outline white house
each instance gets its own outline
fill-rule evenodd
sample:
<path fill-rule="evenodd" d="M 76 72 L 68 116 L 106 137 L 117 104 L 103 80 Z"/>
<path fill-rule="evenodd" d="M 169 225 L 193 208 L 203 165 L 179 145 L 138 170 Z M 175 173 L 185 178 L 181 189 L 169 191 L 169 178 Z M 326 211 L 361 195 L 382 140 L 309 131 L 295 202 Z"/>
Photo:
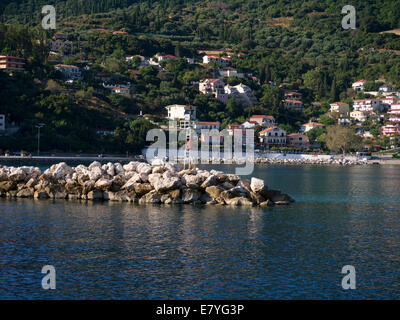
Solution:
<path fill-rule="evenodd" d="M 223 81 L 219 79 L 205 79 L 200 81 L 199 86 L 199 91 L 204 94 L 212 94 L 219 100 L 225 104 L 227 103 L 228 99 L 228 94 L 225 93 L 225 85 Z"/>
<path fill-rule="evenodd" d="M 352 84 L 352 88 L 355 90 L 362 90 L 362 91 L 364 90 L 364 86 L 367 81 L 363 79 L 358 81 L 357 81 Z"/>
<path fill-rule="evenodd" d="M 338 118 L 338 124 L 344 126 L 351 125 L 351 118 L 348 116 L 342 116 Z"/>
<path fill-rule="evenodd" d="M 377 111 L 380 112 L 384 109 L 384 107 L 381 100 L 379 99 L 356 99 L 358 100 L 354 100 L 354 104 L 353 107 L 354 111 L 358 111 L 375 112 Z"/>
<path fill-rule="evenodd" d="M 223 77 L 233 77 L 244 78 L 244 74 L 242 73 L 238 73 L 237 70 L 231 67 L 228 67 L 221 69 L 218 71 L 220 76 Z"/>
<path fill-rule="evenodd" d="M 116 86 L 111 89 L 113 93 L 120 94 L 128 94 L 130 93 L 130 89 L 128 87 L 120 86 Z"/>
<path fill-rule="evenodd" d="M 390 110 L 387 112 L 391 115 L 398 115 L 399 117 L 400 113 L 400 104 L 393 104 L 392 106 L 391 104 Z"/>
<path fill-rule="evenodd" d="M 167 119 L 175 121 L 184 120 L 190 121 L 196 119 L 196 106 L 188 105 L 180 105 L 174 104 L 176 105 L 170 105 L 166 107 L 168 114 Z"/>
<path fill-rule="evenodd" d="M 369 115 L 369 113 L 364 111 L 354 111 L 350 113 L 350 118 L 356 121 L 360 122 L 364 122 L 368 119 Z"/>
<path fill-rule="evenodd" d="M 392 105 L 397 103 L 400 99 L 396 95 L 392 94 L 381 99 L 382 104 L 386 107 L 390 107 Z"/>
<path fill-rule="evenodd" d="M 158 53 L 155 57 L 159 63 L 163 61 L 167 61 L 172 59 L 176 59 L 177 57 L 173 55 L 167 54 L 169 55 L 158 55 Z"/>
<path fill-rule="evenodd" d="M 253 115 L 252 117 L 251 115 L 249 122 L 255 122 L 259 125 L 269 127 L 275 126 L 276 124 L 275 119 L 273 116 L 263 115 Z"/>
<path fill-rule="evenodd" d="M 259 134 L 260 138 L 260 142 L 268 146 L 281 146 L 286 145 L 287 137 L 286 131 L 276 126 L 262 130 Z"/>
<path fill-rule="evenodd" d="M 300 133 L 305 133 L 313 129 L 318 127 L 319 128 L 324 128 L 325 126 L 325 125 L 320 123 L 314 122 L 309 122 L 307 123 L 302 125 L 300 129 Z"/>
<path fill-rule="evenodd" d="M 0 131 L 4 131 L 5 129 L 5 115 L 1 114 L 0 115 Z"/>
<path fill-rule="evenodd" d="M 241 103 L 242 105 L 247 106 L 253 106 L 258 102 L 257 99 L 250 88 L 248 86 L 241 84 L 234 86 L 226 85 L 224 89 L 229 98 L 233 98 Z"/>
<path fill-rule="evenodd" d="M 150 65 L 150 61 L 149 61 L 150 59 L 140 55 L 133 55 L 135 56 L 130 56 L 126 57 L 126 62 L 131 62 L 135 57 L 136 59 L 136 57 L 140 59 L 140 65 L 138 66 L 142 67 L 145 67 L 149 65 Z"/>
<path fill-rule="evenodd" d="M 69 65 L 59 64 L 55 66 L 55 69 L 63 73 L 66 78 L 70 79 L 74 79 L 81 78 L 81 72 L 79 68 L 75 66 L 71 65 Z"/>
<path fill-rule="evenodd" d="M 224 67 L 228 67 L 230 64 L 230 60 L 229 58 L 214 56 L 210 56 L 207 55 L 203 56 L 203 62 L 204 64 L 208 64 L 214 62 L 223 66 Z"/>
<path fill-rule="evenodd" d="M 285 108 L 289 110 L 300 112 L 302 112 L 304 107 L 302 101 L 298 100 L 285 99 L 283 102 Z"/>
<path fill-rule="evenodd" d="M 391 86 L 387 85 L 382 85 L 379 89 L 379 91 L 384 92 L 392 92 L 393 90 L 393 88 Z"/>
<path fill-rule="evenodd" d="M 244 121 L 246 122 L 242 123 L 242 126 L 246 129 L 252 129 L 259 124 L 255 121 Z"/>
<path fill-rule="evenodd" d="M 349 112 L 349 106 L 347 103 L 341 102 L 335 102 L 331 104 L 330 105 L 330 111 L 332 112 L 336 112 L 340 114 L 341 115 L 347 115 Z"/>

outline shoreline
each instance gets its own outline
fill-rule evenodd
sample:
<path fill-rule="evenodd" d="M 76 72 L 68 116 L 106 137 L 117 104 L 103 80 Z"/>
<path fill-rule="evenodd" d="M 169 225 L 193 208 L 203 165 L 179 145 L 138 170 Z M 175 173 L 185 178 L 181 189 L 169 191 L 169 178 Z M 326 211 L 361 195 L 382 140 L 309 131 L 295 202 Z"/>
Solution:
<path fill-rule="evenodd" d="M 400 159 L 396 159 L 387 157 L 383 157 L 375 159 L 370 159 L 366 160 L 357 158 L 353 156 L 344 157 L 330 156 L 324 155 L 325 158 L 287 158 L 284 156 L 272 158 L 273 157 L 258 156 L 251 160 L 255 164 L 291 165 L 333 165 L 340 166 L 363 165 L 400 165 Z M 48 163 L 65 162 L 91 162 L 96 161 L 104 163 L 111 162 L 124 162 L 128 163 L 132 161 L 144 161 L 146 160 L 144 156 L 127 157 L 93 157 L 55 156 L 33 156 L 29 157 L 23 156 L 0 156 L 0 162 L 15 162 L 20 161 L 21 163 L 38 162 Z M 235 159 L 227 160 L 223 158 L 216 159 L 212 158 L 207 159 L 198 159 L 198 165 L 217 164 L 234 164 L 239 165 L 244 164 L 249 159 Z M 183 158 L 179 158 L 175 163 L 183 164 L 184 160 Z"/>

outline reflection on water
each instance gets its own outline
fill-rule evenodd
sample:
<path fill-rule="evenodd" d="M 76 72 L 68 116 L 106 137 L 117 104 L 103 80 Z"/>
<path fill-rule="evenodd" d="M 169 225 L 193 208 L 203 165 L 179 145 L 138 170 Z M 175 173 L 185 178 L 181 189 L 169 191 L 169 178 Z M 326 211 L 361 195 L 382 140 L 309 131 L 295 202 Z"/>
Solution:
<path fill-rule="evenodd" d="M 324 167 L 270 166 L 257 168 L 254 175 L 265 179 L 272 188 L 279 188 L 293 196 L 298 202 L 292 206 L 268 209 L 178 206 L 140 206 L 131 204 L 66 201 L 0 200 L 0 298 L 35 299 L 59 298 L 78 299 L 190 299 L 273 299 L 334 298 L 345 299 L 362 298 L 400 298 L 400 276 L 399 237 L 400 217 L 399 203 L 400 167 L 356 167 L 348 168 Z M 57 271 L 57 289 L 52 292 L 41 290 L 41 267 L 47 264 L 54 265 Z M 341 288 L 341 269 L 345 264 L 355 265 L 357 272 L 357 290 L 345 291 Z"/>

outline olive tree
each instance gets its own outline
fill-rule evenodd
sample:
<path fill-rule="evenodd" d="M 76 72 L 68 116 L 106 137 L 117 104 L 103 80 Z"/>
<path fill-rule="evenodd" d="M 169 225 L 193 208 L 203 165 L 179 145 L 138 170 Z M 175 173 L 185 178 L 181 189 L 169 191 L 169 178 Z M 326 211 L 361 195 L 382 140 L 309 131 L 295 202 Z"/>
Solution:
<path fill-rule="evenodd" d="M 356 135 L 354 131 L 350 128 L 345 127 L 341 126 L 329 126 L 325 135 L 325 142 L 328 149 L 334 152 L 340 152 L 344 154 L 350 151 L 356 151 L 361 149 L 362 143 L 362 139 L 360 136 Z"/>

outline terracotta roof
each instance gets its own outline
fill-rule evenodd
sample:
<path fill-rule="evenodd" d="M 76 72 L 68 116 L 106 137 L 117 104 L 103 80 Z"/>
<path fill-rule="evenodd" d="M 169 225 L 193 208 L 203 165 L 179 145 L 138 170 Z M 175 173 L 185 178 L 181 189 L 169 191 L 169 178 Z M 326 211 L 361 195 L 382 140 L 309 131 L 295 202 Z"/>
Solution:
<path fill-rule="evenodd" d="M 64 67 L 73 68 L 80 69 L 76 66 L 70 65 L 58 64 L 54 67 Z"/>
<path fill-rule="evenodd" d="M 314 126 L 325 126 L 325 125 L 320 123 L 314 122 L 309 122 L 303 125 L 304 126 L 310 125 L 309 126 L 311 125 Z"/>
<path fill-rule="evenodd" d="M 273 116 L 261 115 L 254 115 L 250 117 L 250 119 L 253 118 L 266 118 L 271 119 L 275 118 Z"/>
<path fill-rule="evenodd" d="M 334 102 L 330 104 L 332 105 L 336 104 L 341 105 L 349 105 L 347 103 L 341 102 Z"/>
<path fill-rule="evenodd" d="M 1 55 L 0 55 L 0 58 L 14 59 L 19 60 L 26 60 L 23 58 L 13 56 Z"/>
<path fill-rule="evenodd" d="M 293 92 L 288 92 L 284 94 L 289 95 L 295 95 L 293 94 L 299 95 L 303 95 L 299 92 L 291 91 Z"/>
<path fill-rule="evenodd" d="M 213 125 L 220 125 L 220 122 L 216 121 L 218 122 L 210 122 L 204 121 L 201 121 L 197 122 L 197 124 L 206 125 L 210 124 Z"/>
<path fill-rule="evenodd" d="M 296 100 L 286 99 L 283 101 L 288 102 L 290 102 L 298 104 L 302 104 L 302 101 Z"/>
<path fill-rule="evenodd" d="M 273 126 L 273 127 L 268 128 L 261 131 L 260 131 L 259 135 L 260 134 L 271 131 L 278 128 L 277 126 Z"/>

